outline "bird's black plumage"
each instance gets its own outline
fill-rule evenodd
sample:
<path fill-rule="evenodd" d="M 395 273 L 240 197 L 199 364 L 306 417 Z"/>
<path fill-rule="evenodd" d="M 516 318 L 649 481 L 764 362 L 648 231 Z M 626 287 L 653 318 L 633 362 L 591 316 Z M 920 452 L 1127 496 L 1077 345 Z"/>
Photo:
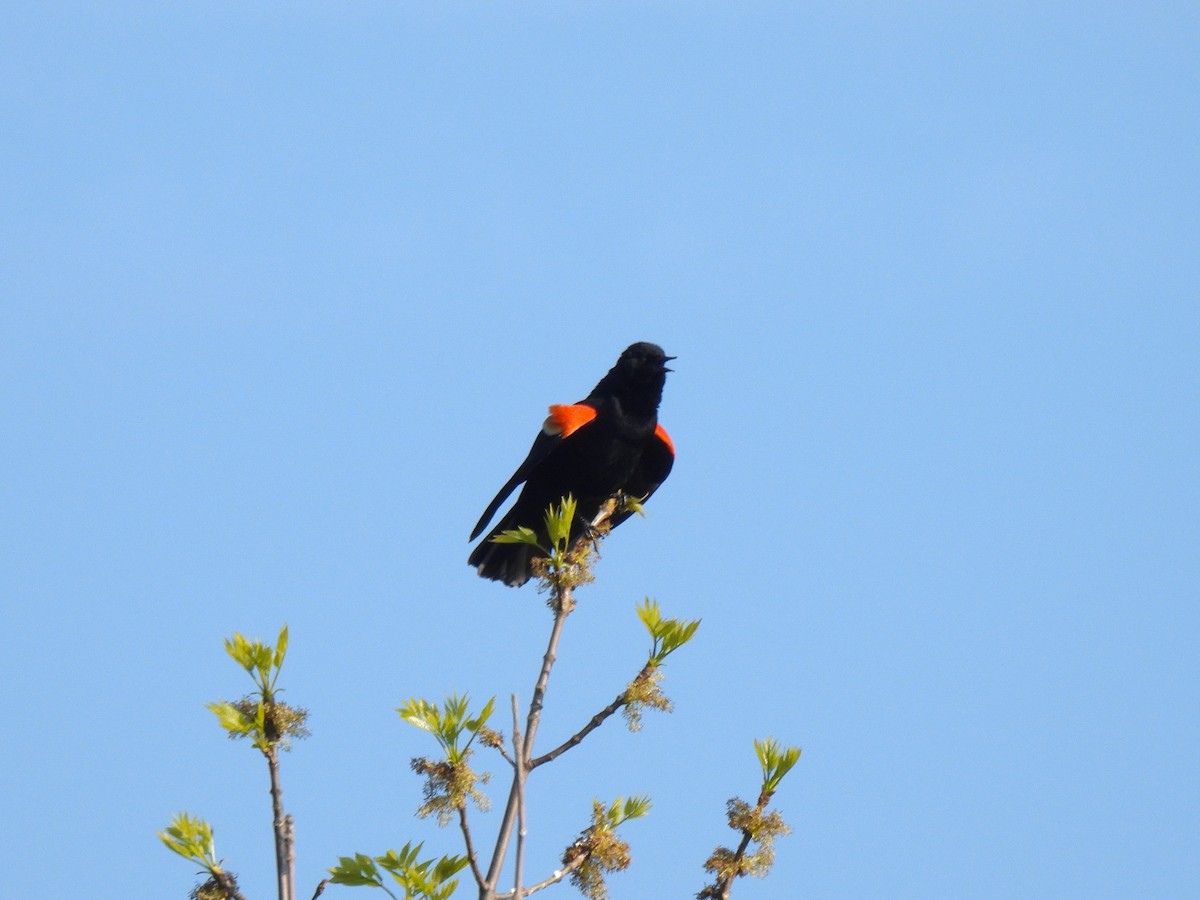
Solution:
<path fill-rule="evenodd" d="M 656 417 L 670 359 L 657 344 L 641 342 L 631 345 L 585 399 L 569 406 L 554 406 L 523 463 L 488 506 L 469 537 L 474 541 L 518 485 L 525 483 L 516 502 L 471 554 L 468 561 L 481 576 L 519 587 L 531 577 L 531 563 L 538 549 L 525 544 L 495 544 L 490 539 L 500 532 L 523 526 L 533 529 L 547 543 L 544 520 L 547 508 L 570 493 L 578 501 L 572 535 L 579 535 L 607 499 L 619 492 L 638 499 L 651 495 L 668 475 L 674 462 L 673 444 Z M 612 525 L 618 524 L 630 515 L 626 512 L 613 516 Z"/>

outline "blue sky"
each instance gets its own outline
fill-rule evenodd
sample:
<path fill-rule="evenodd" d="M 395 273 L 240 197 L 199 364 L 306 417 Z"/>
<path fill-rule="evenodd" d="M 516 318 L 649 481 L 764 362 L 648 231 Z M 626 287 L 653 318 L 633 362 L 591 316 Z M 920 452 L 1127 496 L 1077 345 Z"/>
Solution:
<path fill-rule="evenodd" d="M 249 897 L 272 896 L 266 771 L 250 749 L 225 741 L 203 704 L 248 689 L 220 643 L 232 631 L 268 638 L 289 623 L 288 700 L 311 709 L 313 735 L 284 760 L 285 801 L 297 818 L 300 892 L 343 853 L 383 851 L 412 839 L 451 853 L 455 835 L 412 817 L 421 795 L 407 760 L 433 748 L 393 712 L 409 696 L 530 694 L 549 619 L 536 594 L 480 581 L 465 564 L 469 528 L 526 451 L 549 403 L 580 399 L 630 341 L 653 340 L 677 356 L 660 413 L 678 448 L 677 467 L 648 510 L 614 535 L 563 641 L 541 737 L 565 736 L 622 689 L 646 650 L 633 605 L 650 594 L 673 616 L 704 619 L 694 643 L 671 659 L 667 684 L 677 708 L 632 736 L 614 723 L 540 775 L 531 789 L 531 872 L 545 871 L 586 820 L 592 796 L 651 793 L 654 813 L 627 828 L 635 866 L 610 882 L 613 897 L 690 896 L 705 883 L 699 864 L 726 835 L 723 802 L 757 787 L 751 739 L 771 734 L 806 751 L 777 798 L 792 828 L 769 880 L 738 885 L 735 897 L 1193 897 L 1200 891 L 1200 679 L 1198 177 L 1200 16 L 1190 4 L 304 3 L 8 4 L 0 34 L 0 363 L 4 731 L 0 780 L 7 824 L 0 863 L 11 896 L 184 897 L 195 879 L 153 836 L 180 808 L 207 817 Z"/>

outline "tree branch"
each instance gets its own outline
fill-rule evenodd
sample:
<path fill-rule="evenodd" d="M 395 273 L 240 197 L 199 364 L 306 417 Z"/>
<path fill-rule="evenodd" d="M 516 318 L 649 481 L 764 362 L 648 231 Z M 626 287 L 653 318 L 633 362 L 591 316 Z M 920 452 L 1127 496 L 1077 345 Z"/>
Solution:
<path fill-rule="evenodd" d="M 538 680 L 535 686 L 526 723 L 526 731 L 521 749 L 526 769 L 531 755 L 535 737 L 544 703 L 549 677 L 556 658 L 557 648 L 566 618 L 572 605 L 571 588 L 563 587 L 555 590 L 556 611 L 554 623 Z"/>
<path fill-rule="evenodd" d="M 530 761 L 528 767 L 531 770 L 552 761 L 565 752 L 578 744 L 626 703 L 627 691 L 622 691 L 611 703 L 599 712 L 581 729 L 559 746 L 537 758 Z"/>
<path fill-rule="evenodd" d="M 497 744 L 495 748 L 507 763 L 514 768 L 516 767 L 516 763 L 513 757 L 509 755 L 509 754 L 502 744 Z"/>
<path fill-rule="evenodd" d="M 477 884 L 481 889 L 485 887 L 483 875 L 479 868 L 478 861 L 467 819 L 466 803 L 458 808 L 460 828 L 463 835 L 466 852 L 470 867 Z"/>
<path fill-rule="evenodd" d="M 519 759 L 516 770 L 528 769 L 528 761 L 541 711 L 550 673 L 556 659 L 557 647 L 569 609 L 570 588 L 556 589 L 555 618 L 530 706 L 524 738 L 519 742 L 514 734 L 514 752 Z M 517 815 L 523 785 L 515 772 L 508 800 L 497 837 L 497 841 L 485 881 L 488 888 L 494 892 L 507 851 L 508 844 Z"/>
<path fill-rule="evenodd" d="M 752 838 L 752 834 L 749 829 L 742 829 L 742 838 L 734 855 L 732 872 L 718 884 L 720 900 L 729 900 L 733 882 L 740 874 L 741 864 Z M 761 813 L 766 807 L 770 799 L 770 794 L 762 793 L 759 797 L 756 807 L 757 812 Z"/>
<path fill-rule="evenodd" d="M 557 648 L 566 619 L 574 606 L 571 587 L 561 580 L 554 583 L 551 607 L 554 612 L 554 621 L 538 678 L 533 691 L 523 739 L 518 735 L 517 720 L 514 716 L 514 777 L 484 884 L 480 889 L 480 900 L 493 900 L 515 822 L 519 818 L 523 821 L 524 779 L 531 767 L 530 761 L 550 674 L 556 659 Z M 576 540 L 575 547 L 585 541 L 595 541 L 603 536 L 602 529 L 617 509 L 617 500 L 613 498 L 605 502 L 590 524 L 589 533 Z M 519 878 L 514 894 L 520 892 Z"/>
<path fill-rule="evenodd" d="M 228 873 L 222 870 L 215 870 L 210 873 L 212 878 L 217 884 L 226 894 L 229 900 L 246 900 L 245 896 L 241 893 L 237 886 L 236 879 Z"/>
<path fill-rule="evenodd" d="M 285 815 L 282 802 L 282 793 L 279 774 L 278 745 L 273 743 L 263 750 L 268 763 L 273 813 L 273 824 L 275 844 L 277 873 L 278 900 L 295 900 L 293 882 L 294 854 L 289 825 L 290 817 Z"/>
<path fill-rule="evenodd" d="M 524 897 L 538 892 L 559 882 L 574 871 L 587 860 L 589 854 L 584 853 L 573 858 L 569 864 L 562 869 L 556 871 L 549 877 L 525 890 Z M 516 900 L 513 893 L 496 895 L 495 900 Z"/>
<path fill-rule="evenodd" d="M 515 817 L 519 784 L 514 774 L 509 796 L 497 836 L 497 840 L 487 874 L 485 876 L 485 883 L 480 890 L 480 900 L 488 900 L 495 897 L 494 891 L 507 850 L 507 844 Z"/>
<path fill-rule="evenodd" d="M 295 830 L 294 817 L 287 813 L 284 818 L 284 829 L 286 844 L 285 850 L 286 854 L 288 894 L 291 900 L 295 900 L 296 893 L 295 862 Z"/>
<path fill-rule="evenodd" d="M 519 710 L 517 694 L 511 695 L 515 768 L 514 777 L 519 786 L 517 798 L 517 844 L 516 848 L 513 896 L 515 900 L 523 900 L 524 855 L 526 832 L 525 809 L 525 788 L 527 769 L 527 751 L 525 751 L 519 728 Z"/>
<path fill-rule="evenodd" d="M 738 875 L 742 860 L 744 859 L 745 853 L 751 840 L 751 836 L 749 831 L 743 829 L 743 836 L 735 854 L 733 864 L 733 872 L 719 883 L 720 893 L 720 900 L 729 900 L 732 884 Z"/>

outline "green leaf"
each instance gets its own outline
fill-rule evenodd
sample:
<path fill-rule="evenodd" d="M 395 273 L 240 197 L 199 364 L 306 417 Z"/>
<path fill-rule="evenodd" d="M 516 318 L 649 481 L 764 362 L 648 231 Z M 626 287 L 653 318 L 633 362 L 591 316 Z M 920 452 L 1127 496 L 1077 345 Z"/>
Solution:
<path fill-rule="evenodd" d="M 255 731 L 255 722 L 251 720 L 239 709 L 229 702 L 222 701 L 208 704 L 207 708 L 217 716 L 220 726 L 232 734 L 247 735 Z"/>
<path fill-rule="evenodd" d="M 374 861 L 370 857 L 363 854 L 357 854 L 353 857 L 339 857 L 339 864 L 329 869 L 331 883 L 355 886 L 368 886 L 383 887 L 383 882 Z"/>
<path fill-rule="evenodd" d="M 450 856 L 441 858 L 434 869 L 434 880 L 437 882 L 444 882 L 451 878 L 466 867 L 469 861 L 466 856 Z"/>
<path fill-rule="evenodd" d="M 495 697 L 491 697 L 478 715 L 472 718 L 467 719 L 465 724 L 467 729 L 474 735 L 484 726 L 494 710 L 495 702 Z"/>
<path fill-rule="evenodd" d="M 159 832 L 158 836 L 168 849 L 211 872 L 220 870 L 215 854 L 215 848 L 211 826 L 203 819 L 192 817 L 185 811 L 174 816 L 171 823 L 163 832 Z"/>
<path fill-rule="evenodd" d="M 638 515 L 644 518 L 645 514 L 643 503 L 647 495 L 640 498 L 628 496 L 624 497 L 623 506 L 624 510 Z"/>
<path fill-rule="evenodd" d="M 265 726 L 266 704 L 259 702 L 256 707 L 255 729 L 258 734 L 265 736 L 266 729 Z"/>
<path fill-rule="evenodd" d="M 637 608 L 637 614 L 652 638 L 652 645 L 648 662 L 652 666 L 660 665 L 670 654 L 691 640 L 698 628 L 701 620 L 686 621 L 675 619 L 663 619 L 658 602 L 648 597 Z"/>
<path fill-rule="evenodd" d="M 367 885 L 386 889 L 381 871 L 385 871 L 404 891 L 404 896 L 410 900 L 446 900 L 454 891 L 458 883 L 453 877 L 468 864 L 467 858 L 455 856 L 417 860 L 424 843 L 413 845 L 410 841 L 398 850 L 391 850 L 373 859 L 363 854 L 357 854 L 353 857 L 340 857 L 338 866 L 329 869 L 333 883 L 355 886 Z"/>
<path fill-rule="evenodd" d="M 270 675 L 274 659 L 273 649 L 262 643 L 255 641 L 252 646 L 254 664 L 258 674 L 258 684 L 264 691 L 270 686 Z"/>
<path fill-rule="evenodd" d="M 440 715 L 437 708 L 424 699 L 418 698 L 411 698 L 396 710 L 404 721 L 424 730 L 436 733 L 436 722 Z"/>
<path fill-rule="evenodd" d="M 621 804 L 621 809 L 618 824 L 645 816 L 652 807 L 651 799 L 645 795 L 635 795 L 624 800 Z M 617 802 L 621 802 L 619 797 Z"/>
<path fill-rule="evenodd" d="M 499 544 L 526 544 L 543 550 L 533 529 L 523 526 L 516 529 L 508 530 L 498 533 L 491 538 L 491 542 Z"/>
<path fill-rule="evenodd" d="M 636 795 L 626 800 L 625 807 L 624 817 L 628 820 L 644 816 L 652 806 L 649 796 L 644 795 Z"/>
<path fill-rule="evenodd" d="M 285 623 L 279 635 L 276 645 L 273 662 L 275 669 L 281 668 L 283 661 L 285 657 L 289 639 L 288 628 Z"/>
<path fill-rule="evenodd" d="M 383 856 L 375 857 L 380 866 L 393 873 L 402 872 L 410 868 L 416 864 L 418 855 L 423 847 L 423 842 L 419 843 L 414 847 L 409 841 L 398 851 L 389 849 Z"/>
<path fill-rule="evenodd" d="M 661 621 L 661 612 L 658 602 L 646 596 L 643 602 L 636 607 L 638 616 L 653 638 L 657 636 L 657 630 Z"/>
<path fill-rule="evenodd" d="M 794 766 L 801 756 L 801 747 L 783 747 L 773 738 L 767 738 L 762 740 L 756 739 L 754 743 L 756 754 L 763 772 L 763 791 L 769 794 L 774 792 L 783 778 Z"/>
<path fill-rule="evenodd" d="M 288 642 L 288 630 L 285 623 L 274 646 L 270 646 L 260 641 L 249 641 L 241 634 L 236 632 L 223 643 L 227 653 L 251 676 L 265 701 L 273 701 L 273 689 L 286 653 Z"/>
<path fill-rule="evenodd" d="M 552 505 L 548 508 L 545 518 L 548 533 L 553 547 L 566 551 L 570 536 L 571 528 L 574 521 L 577 503 L 573 495 L 567 494 L 561 501 L 557 508 Z"/>
<path fill-rule="evenodd" d="M 453 763 L 460 762 L 468 752 L 468 748 L 494 710 L 495 698 L 491 698 L 476 717 L 469 717 L 469 695 L 455 695 L 448 696 L 441 707 L 419 698 L 409 698 L 397 711 L 403 720 L 432 734 L 438 742 L 449 761 Z M 462 741 L 464 732 L 469 736 L 464 745 Z"/>
<path fill-rule="evenodd" d="M 224 645 L 227 653 L 243 668 L 248 672 L 253 671 L 254 665 L 250 645 L 240 633 L 235 632 L 231 638 L 225 640 Z"/>

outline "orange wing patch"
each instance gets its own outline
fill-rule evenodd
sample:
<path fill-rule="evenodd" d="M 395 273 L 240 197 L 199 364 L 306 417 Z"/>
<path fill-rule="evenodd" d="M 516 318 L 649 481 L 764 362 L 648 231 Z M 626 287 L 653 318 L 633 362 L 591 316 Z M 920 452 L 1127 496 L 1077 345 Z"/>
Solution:
<path fill-rule="evenodd" d="M 565 438 L 593 420 L 598 412 L 592 407 L 582 404 L 572 404 L 570 405 L 552 405 L 548 408 L 550 414 L 543 424 L 543 430 L 546 434 L 558 436 Z"/>
<path fill-rule="evenodd" d="M 672 440 L 661 424 L 657 424 L 655 430 L 655 434 L 666 446 L 674 458 L 675 452 Z"/>

